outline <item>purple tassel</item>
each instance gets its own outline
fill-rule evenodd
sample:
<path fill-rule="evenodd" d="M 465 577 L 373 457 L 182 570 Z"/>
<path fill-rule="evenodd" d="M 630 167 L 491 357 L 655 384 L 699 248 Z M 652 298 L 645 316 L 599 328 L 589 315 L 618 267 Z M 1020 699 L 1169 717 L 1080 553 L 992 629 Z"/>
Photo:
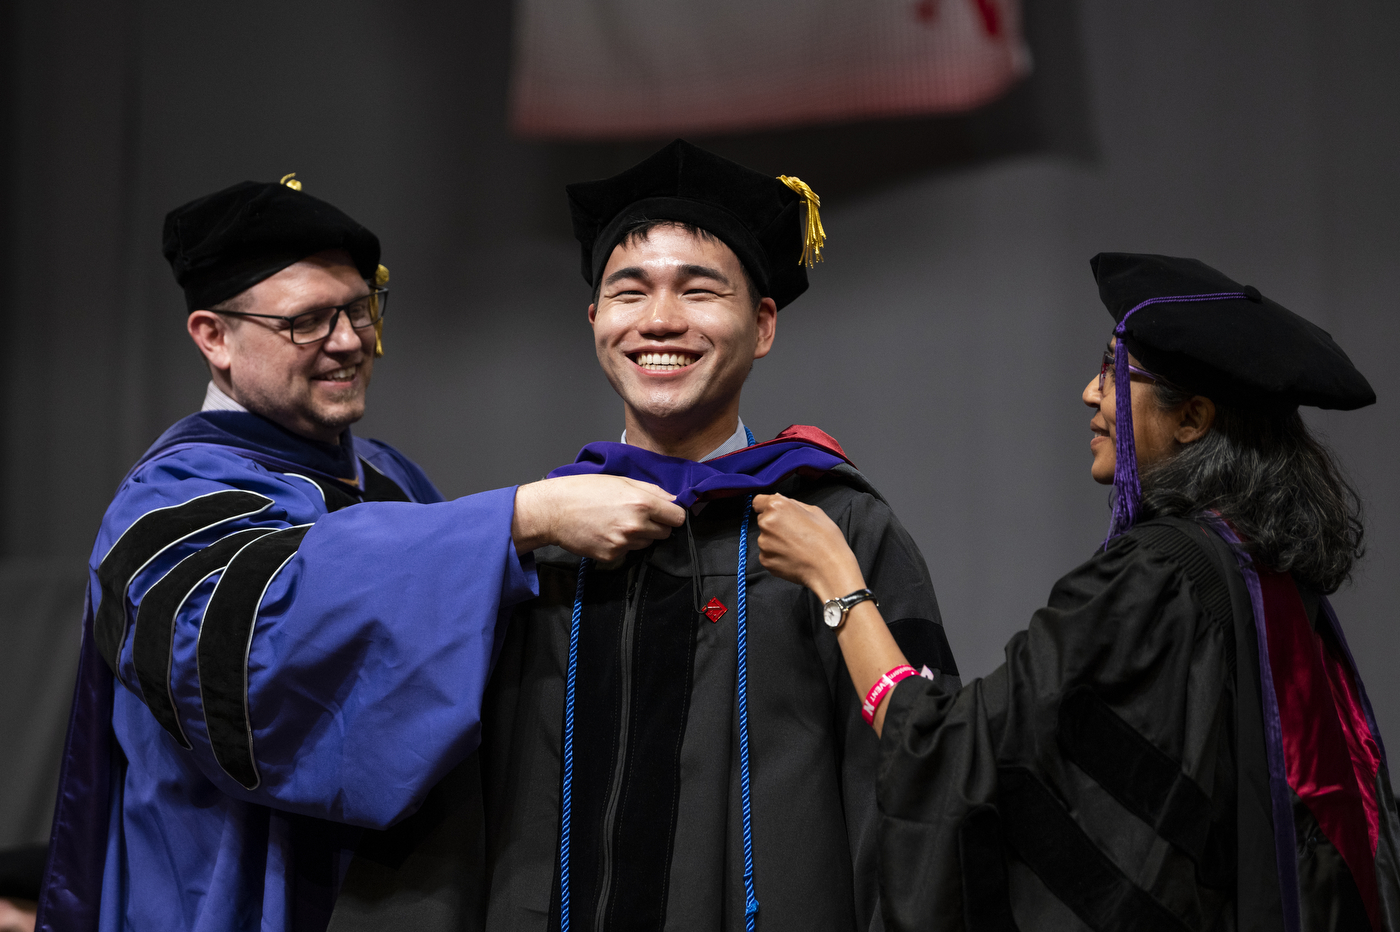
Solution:
<path fill-rule="evenodd" d="M 1131 529 L 1138 519 L 1141 491 L 1131 407 L 1131 390 L 1128 353 L 1124 340 L 1127 322 L 1133 313 L 1146 306 L 1161 303 L 1182 303 L 1246 298 L 1243 291 L 1197 295 L 1156 297 L 1143 301 L 1126 312 L 1115 328 L 1115 363 L 1114 370 L 1115 414 L 1115 461 L 1113 510 L 1105 546 L 1115 537 Z"/>
<path fill-rule="evenodd" d="M 1113 510 L 1108 536 L 1105 542 L 1133 527 L 1137 520 L 1141 490 L 1135 446 L 1135 438 L 1131 404 L 1131 385 L 1127 350 L 1123 340 L 1124 323 L 1120 323 L 1116 329 L 1114 380 L 1115 406 L 1115 457 Z"/>

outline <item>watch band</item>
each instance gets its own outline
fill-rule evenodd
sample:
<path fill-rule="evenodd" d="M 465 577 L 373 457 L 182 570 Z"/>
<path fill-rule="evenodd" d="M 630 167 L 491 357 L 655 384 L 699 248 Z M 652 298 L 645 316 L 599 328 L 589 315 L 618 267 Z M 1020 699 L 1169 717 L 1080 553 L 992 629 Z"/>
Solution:
<path fill-rule="evenodd" d="M 874 593 L 868 588 L 862 588 L 842 597 L 831 599 L 824 603 L 824 620 L 829 627 L 839 628 L 843 625 L 848 614 L 854 606 L 864 601 L 872 601 L 878 609 L 879 603 Z"/>

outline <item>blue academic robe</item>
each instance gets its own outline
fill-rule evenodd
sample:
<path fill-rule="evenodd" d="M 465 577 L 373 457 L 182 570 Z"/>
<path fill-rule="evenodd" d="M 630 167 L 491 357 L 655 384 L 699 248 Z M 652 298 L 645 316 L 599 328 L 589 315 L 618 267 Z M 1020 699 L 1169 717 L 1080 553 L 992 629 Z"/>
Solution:
<path fill-rule="evenodd" d="M 167 432 L 124 479 L 102 522 L 91 557 L 80 669 L 38 927 L 55 930 L 243 930 L 324 929 L 351 854 L 364 828 L 384 828 L 412 813 L 440 778 L 474 751 L 479 741 L 481 699 L 511 606 L 538 594 L 533 562 L 517 556 L 511 537 L 513 487 L 445 501 L 418 467 L 390 446 L 344 434 L 338 446 L 305 440 L 251 413 L 219 411 L 191 415 Z"/>

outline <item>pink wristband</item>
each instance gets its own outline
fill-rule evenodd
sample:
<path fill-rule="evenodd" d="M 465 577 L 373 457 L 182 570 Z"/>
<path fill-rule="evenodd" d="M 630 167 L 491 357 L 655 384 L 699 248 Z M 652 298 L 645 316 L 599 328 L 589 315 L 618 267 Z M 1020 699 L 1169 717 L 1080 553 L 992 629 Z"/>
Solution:
<path fill-rule="evenodd" d="M 885 673 L 874 685 L 865 698 L 862 710 L 863 717 L 868 724 L 873 726 L 875 713 L 880 703 L 888 692 L 892 690 L 896 684 L 908 677 L 917 675 L 917 671 L 907 664 L 898 666 Z"/>

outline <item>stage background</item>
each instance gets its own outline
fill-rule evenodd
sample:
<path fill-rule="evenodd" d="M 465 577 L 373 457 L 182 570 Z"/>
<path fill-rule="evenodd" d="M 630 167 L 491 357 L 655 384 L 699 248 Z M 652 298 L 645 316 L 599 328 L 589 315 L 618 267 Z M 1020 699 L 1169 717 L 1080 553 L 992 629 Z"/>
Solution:
<path fill-rule="evenodd" d="M 1309 415 L 1340 451 L 1367 502 L 1370 556 L 1337 602 L 1385 732 L 1400 742 L 1397 613 L 1400 596 L 1399 262 L 1400 8 L 1371 0 L 1126 4 L 1097 0 L 1025 0 L 1035 75 L 1005 99 L 974 115 L 745 136 L 713 143 L 767 171 L 800 175 L 821 194 L 831 244 L 806 296 L 781 314 L 776 350 L 754 368 L 741 413 L 761 439 L 794 422 L 815 423 L 838 437 L 892 503 L 926 555 L 963 674 L 985 674 L 1061 574 L 1090 555 L 1104 533 L 1107 493 L 1088 479 L 1088 411 L 1078 402 L 1111 326 L 1089 275 L 1088 257 L 1103 249 L 1198 256 L 1328 328 L 1373 382 L 1381 403 L 1361 413 Z M 0 131 L 0 259 L 4 266 L 0 483 L 0 845 L 44 837 L 71 681 L 84 561 L 104 505 L 127 467 L 166 425 L 198 407 L 207 375 L 183 330 L 183 303 L 158 250 L 162 216 L 174 205 L 232 182 L 298 173 L 309 192 L 334 202 L 381 234 L 395 294 L 363 432 L 400 446 L 452 496 L 539 477 L 591 440 L 616 438 L 622 410 L 593 361 L 576 247 L 570 240 L 561 183 L 614 172 L 655 144 L 563 145 L 513 140 L 505 128 L 511 9 L 502 1 L 188 4 L 164 0 L 14 0 L 0 7 L 5 68 Z"/>

